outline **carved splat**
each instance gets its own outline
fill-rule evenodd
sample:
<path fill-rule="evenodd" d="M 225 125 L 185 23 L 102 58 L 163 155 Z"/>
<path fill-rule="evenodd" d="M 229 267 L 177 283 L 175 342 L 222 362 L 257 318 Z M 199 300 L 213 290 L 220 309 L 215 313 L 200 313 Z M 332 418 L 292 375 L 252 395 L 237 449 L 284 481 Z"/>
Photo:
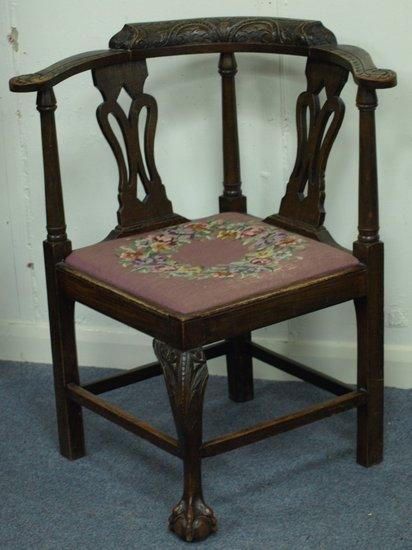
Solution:
<path fill-rule="evenodd" d="M 345 109 L 344 103 L 339 96 L 348 76 L 348 70 L 332 64 L 315 62 L 308 60 L 306 71 L 307 83 L 307 90 L 298 96 L 296 111 L 296 116 L 298 140 L 296 161 L 287 188 L 286 193 L 282 200 L 279 215 L 283 218 L 298 221 L 303 224 L 317 228 L 323 225 L 325 214 L 324 206 L 325 194 L 325 170 L 330 151 L 342 123 Z M 326 98 L 324 105 L 320 105 L 319 94 L 325 88 Z"/>
<path fill-rule="evenodd" d="M 119 208 L 117 213 L 118 227 L 110 236 L 118 236 L 144 229 L 149 223 L 152 228 L 155 224 L 164 225 L 161 221 L 174 216 L 171 203 L 168 199 L 156 167 L 154 156 L 154 143 L 157 120 L 157 103 L 153 97 L 143 92 L 144 83 L 148 73 L 146 63 L 143 59 L 142 61 L 128 62 L 93 70 L 93 82 L 100 91 L 104 100 L 97 109 L 97 117 L 99 125 L 113 152 L 118 166 L 119 174 L 118 196 Z M 117 101 L 123 88 L 131 99 L 129 114 L 125 113 Z M 139 118 L 146 112 L 144 144 L 139 143 Z M 119 126 L 124 143 L 125 155 L 111 124 L 113 117 Z M 143 200 L 138 199 L 138 185 L 143 185 L 145 196 Z"/>

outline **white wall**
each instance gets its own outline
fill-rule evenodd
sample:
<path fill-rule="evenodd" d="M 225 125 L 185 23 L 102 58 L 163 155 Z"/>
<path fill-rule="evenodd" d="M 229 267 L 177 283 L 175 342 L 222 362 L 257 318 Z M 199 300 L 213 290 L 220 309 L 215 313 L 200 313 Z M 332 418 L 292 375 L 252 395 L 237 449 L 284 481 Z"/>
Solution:
<path fill-rule="evenodd" d="M 412 260 L 410 249 L 412 187 L 407 178 L 411 168 L 412 118 L 410 112 L 412 39 L 408 26 L 412 13 L 410 0 L 331 1 L 275 0 L 213 0 L 190 2 L 186 0 L 99 0 L 56 2 L 41 0 L 0 0 L 0 106 L 1 110 L 0 161 L 0 250 L 0 358 L 33 361 L 50 361 L 47 327 L 46 299 L 41 245 L 45 229 L 40 133 L 34 94 L 10 94 L 6 83 L 10 76 L 34 71 L 75 53 L 106 47 L 108 39 L 128 21 L 136 21 L 226 15 L 262 15 L 319 19 L 334 31 L 341 43 L 352 43 L 368 49 L 378 64 L 398 71 L 399 87 L 379 93 L 380 105 L 377 115 L 382 237 L 386 244 L 386 383 L 402 387 L 412 385 L 412 330 L 409 323 L 412 307 Z M 222 178 L 220 134 L 220 84 L 217 69 L 217 54 L 150 60 L 147 88 L 158 100 L 160 116 L 156 147 L 158 167 L 177 211 L 192 217 L 216 213 Z M 263 54 L 238 54 L 238 99 L 243 187 L 251 214 L 266 216 L 276 210 L 293 163 L 295 151 L 294 100 L 304 86 L 304 59 Z M 115 163 L 96 123 L 94 112 L 100 98 L 87 73 L 56 86 L 61 163 L 69 234 L 76 247 L 100 240 L 115 224 L 117 174 Z M 355 322 L 352 304 L 346 304 L 267 329 L 257 335 L 273 346 L 349 381 L 354 380 L 355 350 Z M 348 248 L 356 236 L 357 188 L 357 114 L 354 105 L 356 87 L 350 82 L 342 94 L 347 106 L 347 115 L 330 160 L 327 175 L 327 223 L 333 235 Z M 151 355 L 150 339 L 83 308 L 78 308 L 80 360 L 83 364 L 126 366 Z M 7 36 L 13 26 L 18 32 L 17 44 L 10 44 Z M 258 371 L 261 376 L 274 376 L 269 367 Z M 221 369 L 222 361 L 214 361 L 212 371 Z"/>

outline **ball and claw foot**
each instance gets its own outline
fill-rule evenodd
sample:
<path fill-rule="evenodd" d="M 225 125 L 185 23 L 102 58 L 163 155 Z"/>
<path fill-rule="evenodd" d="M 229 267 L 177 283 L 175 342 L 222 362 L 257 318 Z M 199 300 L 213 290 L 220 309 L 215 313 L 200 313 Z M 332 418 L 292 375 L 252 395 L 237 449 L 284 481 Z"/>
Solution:
<path fill-rule="evenodd" d="M 182 499 L 174 508 L 169 519 L 169 529 L 173 531 L 182 539 L 188 542 L 206 539 L 212 532 L 217 532 L 217 521 L 212 509 L 205 504 L 201 498 L 196 498 L 188 502 Z"/>

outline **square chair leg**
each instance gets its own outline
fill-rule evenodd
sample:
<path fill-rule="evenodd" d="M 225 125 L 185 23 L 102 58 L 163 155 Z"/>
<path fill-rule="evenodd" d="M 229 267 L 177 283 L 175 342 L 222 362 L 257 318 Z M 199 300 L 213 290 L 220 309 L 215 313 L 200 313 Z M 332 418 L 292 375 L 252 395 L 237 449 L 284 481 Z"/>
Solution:
<path fill-rule="evenodd" d="M 250 333 L 238 337 L 232 338 L 228 340 L 229 350 L 227 354 L 227 365 L 228 385 L 229 395 L 230 399 L 236 402 L 243 402 L 252 400 L 254 396 L 253 373 L 253 364 L 250 352 L 246 349 L 246 345 L 251 339 Z"/>
<path fill-rule="evenodd" d="M 52 347 L 54 383 L 60 450 L 61 454 L 70 460 L 74 460 L 83 457 L 85 453 L 84 434 L 81 406 L 68 398 L 66 392 L 67 384 L 72 383 L 79 384 L 79 379 L 75 335 L 74 302 L 64 296 L 59 296 L 56 301 L 51 307 L 50 318 L 50 324 Z"/>
<path fill-rule="evenodd" d="M 357 318 L 358 340 L 358 388 L 368 391 L 366 403 L 358 408 L 358 425 L 357 458 L 358 463 L 366 467 L 380 463 L 383 458 L 383 410 L 384 384 L 383 329 L 383 244 L 379 242 L 371 245 L 367 248 L 368 262 L 370 271 L 367 296 L 355 300 L 355 306 Z"/>
<path fill-rule="evenodd" d="M 71 383 L 79 384 L 79 379 L 75 333 L 75 320 L 74 316 L 75 302 L 63 293 L 59 288 L 56 275 L 56 263 L 65 257 L 71 249 L 70 241 L 65 240 L 61 242 L 43 242 L 47 287 L 50 330 L 56 407 L 60 451 L 62 455 L 71 460 L 83 457 L 85 453 L 84 434 L 81 406 L 68 398 L 66 391 L 67 385 Z"/>

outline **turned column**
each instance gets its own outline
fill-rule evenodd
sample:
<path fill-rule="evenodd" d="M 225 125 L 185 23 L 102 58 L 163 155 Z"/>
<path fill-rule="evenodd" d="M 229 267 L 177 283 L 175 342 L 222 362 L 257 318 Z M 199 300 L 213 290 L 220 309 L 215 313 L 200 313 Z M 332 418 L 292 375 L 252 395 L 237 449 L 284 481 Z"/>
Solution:
<path fill-rule="evenodd" d="M 242 195 L 241 184 L 238 131 L 235 83 L 235 76 L 237 72 L 237 65 L 234 53 L 220 53 L 219 70 L 222 80 L 222 121 L 223 143 L 223 164 L 224 178 L 223 183 L 224 189 L 223 193 L 219 198 L 220 212 L 228 211 L 246 212 L 246 197 Z"/>
<path fill-rule="evenodd" d="M 63 242 L 67 240 L 60 170 L 57 139 L 54 112 L 57 107 L 54 91 L 50 88 L 38 93 L 37 98 L 37 109 L 40 113 L 43 157 L 45 189 L 47 232 L 47 241 L 52 242 Z"/>
<path fill-rule="evenodd" d="M 219 199 L 220 212 L 233 211 L 243 213 L 247 212 L 246 199 L 241 190 L 241 182 L 237 117 L 235 82 L 235 76 L 237 72 L 237 65 L 234 53 L 221 53 L 219 63 L 219 72 L 222 78 L 222 118 L 223 144 L 224 190 Z M 227 367 L 229 396 L 233 401 L 241 402 L 253 399 L 253 370 L 252 359 L 247 350 L 247 343 L 251 338 L 251 334 L 247 333 L 228 340 L 229 348 L 227 355 Z"/>
<path fill-rule="evenodd" d="M 357 106 L 359 110 L 359 201 L 358 206 L 359 216 L 358 231 L 359 229 L 358 242 L 369 244 L 379 241 L 379 216 L 378 191 L 375 116 L 375 112 L 377 105 L 377 98 L 375 90 L 360 86 L 358 90 L 357 99 Z"/>

